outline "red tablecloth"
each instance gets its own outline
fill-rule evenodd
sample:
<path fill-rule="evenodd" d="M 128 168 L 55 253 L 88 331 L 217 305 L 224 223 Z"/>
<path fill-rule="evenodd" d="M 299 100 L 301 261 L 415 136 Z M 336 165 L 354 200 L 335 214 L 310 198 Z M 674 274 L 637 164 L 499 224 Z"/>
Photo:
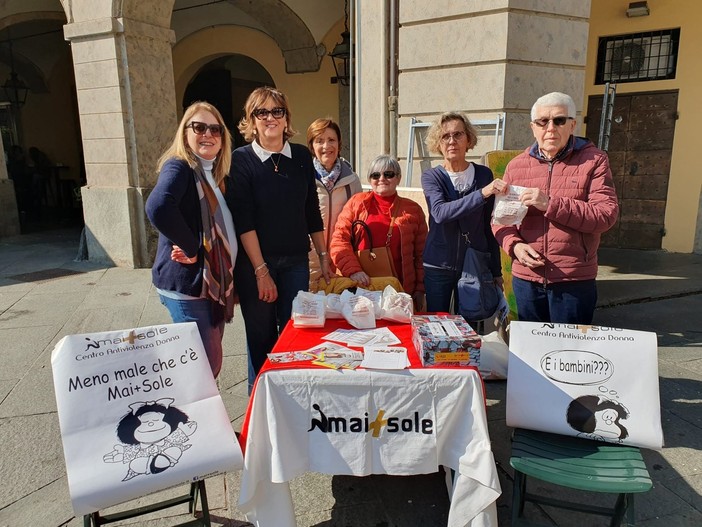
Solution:
<path fill-rule="evenodd" d="M 345 319 L 328 319 L 323 328 L 295 328 L 290 320 L 285 327 L 272 351 L 273 352 L 303 351 L 323 342 L 322 337 L 338 329 L 354 329 Z M 376 322 L 377 327 L 388 327 L 401 341 L 397 346 L 406 347 L 411 368 L 422 367 L 420 359 L 412 342 L 412 330 L 410 324 L 402 324 L 380 320 Z M 309 367 L 320 367 L 304 361 L 294 363 L 272 364 L 267 360 L 262 371 L 271 369 Z"/>
<path fill-rule="evenodd" d="M 324 342 L 322 337 L 338 329 L 355 329 L 344 319 L 327 319 L 324 328 L 295 328 L 291 319 L 287 324 L 272 350 L 273 353 L 296 351 L 304 351 Z M 406 348 L 411 368 L 423 368 L 420 358 L 412 341 L 412 331 L 411 324 L 396 323 L 383 320 L 376 320 L 376 327 L 387 327 L 402 341 L 398 345 Z M 308 361 L 281 363 L 272 363 L 267 359 L 260 373 L 272 370 L 289 369 L 327 369 L 323 366 L 315 365 Z M 242 451 L 246 448 L 246 441 L 253 397 L 250 397 L 245 418 L 239 439 Z M 474 367 L 430 366 L 430 368 L 468 368 L 478 370 Z M 253 392 L 257 388 L 255 382 Z M 486 393 L 483 385 L 482 392 Z"/>

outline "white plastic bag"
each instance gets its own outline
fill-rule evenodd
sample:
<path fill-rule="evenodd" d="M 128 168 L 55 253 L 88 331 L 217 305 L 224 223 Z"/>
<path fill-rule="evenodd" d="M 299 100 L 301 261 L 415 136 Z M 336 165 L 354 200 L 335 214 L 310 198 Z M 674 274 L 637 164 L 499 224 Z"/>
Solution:
<path fill-rule="evenodd" d="M 413 298 L 408 294 L 403 292 L 399 293 L 391 286 L 387 285 L 382 293 L 382 313 L 381 318 L 387 320 L 403 323 L 409 323 L 413 314 Z"/>
<path fill-rule="evenodd" d="M 492 218 L 492 224 L 501 225 L 520 225 L 527 213 L 528 207 L 520 201 L 521 193 L 527 188 L 514 185 L 509 185 L 509 190 L 507 194 L 503 195 L 496 195 Z"/>
<path fill-rule="evenodd" d="M 331 293 L 326 296 L 326 318 L 331 319 L 339 319 L 343 318 L 340 295 L 335 293 Z"/>
<path fill-rule="evenodd" d="M 358 329 L 370 329 L 376 327 L 376 322 L 374 312 L 373 302 L 365 296 L 355 295 L 346 289 L 341 295 L 342 314 L 349 324 Z"/>
<path fill-rule="evenodd" d="M 509 350 L 508 346 L 500 335 L 497 330 L 486 335 L 481 336 L 481 345 L 479 370 L 481 375 L 484 380 L 503 380 L 507 378 Z"/>
<path fill-rule="evenodd" d="M 382 303 L 383 291 L 371 291 L 357 286 L 356 293 L 357 296 L 363 296 L 369 299 L 373 303 L 375 318 L 378 319 L 382 317 Z"/>

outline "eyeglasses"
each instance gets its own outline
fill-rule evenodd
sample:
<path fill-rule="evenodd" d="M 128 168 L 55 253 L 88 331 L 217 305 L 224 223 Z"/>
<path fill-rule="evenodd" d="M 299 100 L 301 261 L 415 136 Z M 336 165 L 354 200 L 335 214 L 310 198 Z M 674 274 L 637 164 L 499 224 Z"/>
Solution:
<path fill-rule="evenodd" d="M 372 172 L 369 176 L 370 179 L 376 181 L 374 180 L 379 180 L 381 176 L 384 176 L 386 180 L 387 179 L 389 180 L 394 178 L 397 174 L 393 171 L 383 171 L 382 173 L 380 172 Z"/>
<path fill-rule="evenodd" d="M 450 143 L 452 139 L 457 142 L 461 140 L 466 134 L 462 131 L 455 132 L 443 134 L 440 138 L 440 141 L 445 144 Z"/>
<path fill-rule="evenodd" d="M 210 131 L 212 137 L 221 137 L 224 131 L 224 126 L 217 124 L 209 124 L 193 121 L 184 128 L 192 128 L 193 132 L 198 135 L 205 135 L 208 130 Z"/>
<path fill-rule="evenodd" d="M 263 108 L 257 109 L 252 112 L 259 120 L 266 120 L 270 114 L 275 118 L 279 119 L 285 116 L 287 112 L 285 108 L 281 107 L 275 107 L 270 110 Z"/>
<path fill-rule="evenodd" d="M 548 126 L 549 122 L 553 122 L 555 126 L 562 126 L 566 124 L 569 120 L 573 120 L 575 118 L 564 116 L 559 116 L 552 119 L 548 119 L 544 118 L 538 119 L 533 120 L 532 122 L 539 127 L 543 128 Z"/>

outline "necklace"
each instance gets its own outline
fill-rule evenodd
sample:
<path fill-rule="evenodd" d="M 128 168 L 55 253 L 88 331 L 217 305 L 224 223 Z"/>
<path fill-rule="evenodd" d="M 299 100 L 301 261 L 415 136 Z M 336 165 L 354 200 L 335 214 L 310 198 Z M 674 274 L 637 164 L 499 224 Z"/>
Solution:
<path fill-rule="evenodd" d="M 280 161 L 282 154 L 280 153 L 278 153 L 277 163 L 274 159 L 273 161 L 273 155 L 270 156 L 270 158 L 274 166 L 274 170 L 277 174 L 279 171 L 279 169 L 278 169 Z"/>

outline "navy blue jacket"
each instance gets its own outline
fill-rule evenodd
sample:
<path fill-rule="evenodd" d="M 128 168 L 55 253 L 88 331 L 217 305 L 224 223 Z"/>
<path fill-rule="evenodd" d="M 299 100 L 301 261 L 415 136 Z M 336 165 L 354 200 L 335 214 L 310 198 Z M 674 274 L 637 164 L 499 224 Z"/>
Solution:
<path fill-rule="evenodd" d="M 466 192 L 458 194 L 448 174 L 443 167 L 439 166 L 427 170 L 422 174 L 421 181 L 429 212 L 429 231 L 424 248 L 423 263 L 444 269 L 461 271 L 466 245 L 462 233 L 466 233 L 474 249 L 491 253 L 491 271 L 495 277 L 501 276 L 501 268 L 499 247 L 490 229 L 490 220 L 494 202 L 494 195 L 485 200 L 480 190 L 493 180 L 492 172 L 487 166 L 475 164 L 475 176 L 473 184 Z"/>
<path fill-rule="evenodd" d="M 202 291 L 202 268 L 203 262 L 201 242 L 201 218 L 200 205 L 195 180 L 195 172 L 186 161 L 174 158 L 167 160 L 161 171 L 157 183 L 146 201 L 146 213 L 151 223 L 159 232 L 157 251 L 152 269 L 152 279 L 155 286 L 160 289 L 177 292 L 200 298 Z M 196 263 L 188 265 L 181 264 L 171 260 L 171 251 L 174 244 L 179 246 L 189 257 L 198 256 Z"/>

